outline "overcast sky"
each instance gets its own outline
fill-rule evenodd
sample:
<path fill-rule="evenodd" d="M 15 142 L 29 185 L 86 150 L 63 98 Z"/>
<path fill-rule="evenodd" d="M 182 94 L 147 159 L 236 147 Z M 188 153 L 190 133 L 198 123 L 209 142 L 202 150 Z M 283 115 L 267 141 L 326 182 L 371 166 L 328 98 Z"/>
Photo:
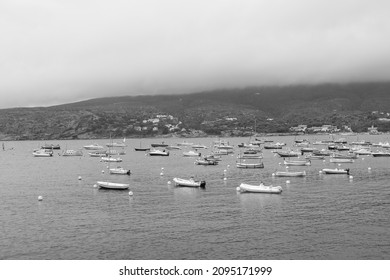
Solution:
<path fill-rule="evenodd" d="M 253 86 L 257 85 L 365 81 L 387 81 L 390 77 L 390 1 L 337 0 L 238 0 L 133 0 L 0 0 L 0 86 L 1 108 L 58 104 L 104 96 L 151 94 L 184 93 L 217 88 Z"/>

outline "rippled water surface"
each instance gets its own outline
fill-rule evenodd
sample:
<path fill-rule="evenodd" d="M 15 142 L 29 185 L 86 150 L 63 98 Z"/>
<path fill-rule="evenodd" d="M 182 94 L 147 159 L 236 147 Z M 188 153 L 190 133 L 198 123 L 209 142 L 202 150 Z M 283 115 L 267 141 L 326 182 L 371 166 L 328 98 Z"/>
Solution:
<path fill-rule="evenodd" d="M 99 158 L 89 157 L 84 150 L 84 157 L 61 157 L 56 150 L 53 158 L 34 158 L 31 151 L 45 143 L 35 141 L 5 142 L 6 151 L 0 151 L 0 198 L 0 259 L 390 259 L 390 158 L 374 158 L 364 155 L 351 164 L 343 164 L 351 169 L 352 180 L 343 175 L 320 175 L 321 168 L 333 166 L 329 161 L 312 161 L 312 166 L 290 168 L 295 170 L 306 169 L 307 178 L 273 178 L 271 173 L 285 168 L 278 164 L 283 161 L 269 150 L 264 151 L 264 169 L 241 170 L 235 167 L 239 150 L 236 145 L 249 139 L 243 138 L 225 139 L 236 147 L 234 155 L 225 156 L 218 166 L 194 166 L 194 158 L 183 157 L 183 151 L 171 151 L 170 157 L 149 157 L 143 152 L 135 152 L 134 148 L 140 145 L 140 139 L 126 139 L 128 145 L 121 166 L 131 168 L 131 176 L 107 175 L 107 164 L 99 162 Z M 282 185 L 283 191 L 282 195 L 237 193 L 236 188 L 242 182 L 255 184 L 262 180 L 267 184 Z M 206 189 L 188 188 L 177 188 L 167 183 L 175 177 L 186 178 L 192 175 L 207 182 Z M 102 190 L 93 187 L 97 180 L 106 180 L 129 183 L 134 196 L 129 196 L 127 191 Z M 76 140 L 72 141 L 51 141 L 60 144 L 62 148 L 75 149 L 96 142 L 104 145 L 108 140 Z M 141 139 L 143 147 L 163 141 L 169 144 L 180 143 L 183 139 Z M 185 139 L 197 144 L 211 145 L 213 138 Z M 359 136 L 372 142 L 388 141 L 387 136 Z M 295 137 L 275 137 L 270 139 L 292 144 Z M 316 136 L 316 140 L 329 139 L 329 136 Z M 224 170 L 227 170 L 227 180 L 223 179 Z M 351 136 L 349 141 L 356 141 L 356 136 Z M 43 201 L 37 199 L 41 194 Z M 203 155 L 209 151 L 202 150 Z"/>

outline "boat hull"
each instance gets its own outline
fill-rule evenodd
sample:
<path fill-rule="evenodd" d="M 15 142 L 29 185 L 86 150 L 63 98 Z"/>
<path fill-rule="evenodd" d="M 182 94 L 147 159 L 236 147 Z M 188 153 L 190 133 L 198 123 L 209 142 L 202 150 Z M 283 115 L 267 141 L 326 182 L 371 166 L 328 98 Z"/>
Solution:
<path fill-rule="evenodd" d="M 239 187 L 240 192 L 262 193 L 264 193 L 278 194 L 282 193 L 282 187 L 280 186 L 266 186 L 261 184 L 259 185 L 252 185 L 241 183 Z"/>
<path fill-rule="evenodd" d="M 100 188 L 108 189 L 123 190 L 127 189 L 129 188 L 129 184 L 116 183 L 108 182 L 98 181 L 97 184 Z"/>

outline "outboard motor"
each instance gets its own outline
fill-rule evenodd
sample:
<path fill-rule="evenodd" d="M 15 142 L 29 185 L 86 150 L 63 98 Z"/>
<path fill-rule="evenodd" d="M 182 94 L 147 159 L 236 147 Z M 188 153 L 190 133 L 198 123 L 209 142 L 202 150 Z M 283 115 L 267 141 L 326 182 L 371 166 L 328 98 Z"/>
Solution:
<path fill-rule="evenodd" d="M 202 180 L 200 184 L 200 188 L 205 188 L 206 184 L 206 181 Z"/>
<path fill-rule="evenodd" d="M 345 170 L 347 171 L 347 175 L 349 175 L 349 173 L 350 169 L 348 168 Z"/>
<path fill-rule="evenodd" d="M 131 173 L 129 169 L 127 172 L 127 175 L 130 175 Z"/>

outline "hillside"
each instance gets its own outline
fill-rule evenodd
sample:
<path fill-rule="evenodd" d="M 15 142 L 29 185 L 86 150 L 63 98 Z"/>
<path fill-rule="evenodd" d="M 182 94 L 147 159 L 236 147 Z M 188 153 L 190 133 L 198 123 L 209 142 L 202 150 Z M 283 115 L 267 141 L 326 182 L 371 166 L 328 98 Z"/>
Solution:
<path fill-rule="evenodd" d="M 336 125 L 340 128 L 350 126 L 356 132 L 367 131 L 367 127 L 374 125 L 383 131 L 390 131 L 390 123 L 382 120 L 390 110 L 390 83 L 357 83 L 353 84 L 338 84 L 306 85 L 282 87 L 255 87 L 240 89 L 226 89 L 182 95 L 176 95 L 107 97 L 49 107 L 0 109 L 0 140 L 65 139 L 76 139 L 118 137 L 137 137 L 170 135 L 174 133 L 180 136 L 202 136 L 206 134 L 247 135 L 253 132 L 288 132 L 290 127 L 302 124 L 310 126 L 320 126 L 324 124 Z"/>

